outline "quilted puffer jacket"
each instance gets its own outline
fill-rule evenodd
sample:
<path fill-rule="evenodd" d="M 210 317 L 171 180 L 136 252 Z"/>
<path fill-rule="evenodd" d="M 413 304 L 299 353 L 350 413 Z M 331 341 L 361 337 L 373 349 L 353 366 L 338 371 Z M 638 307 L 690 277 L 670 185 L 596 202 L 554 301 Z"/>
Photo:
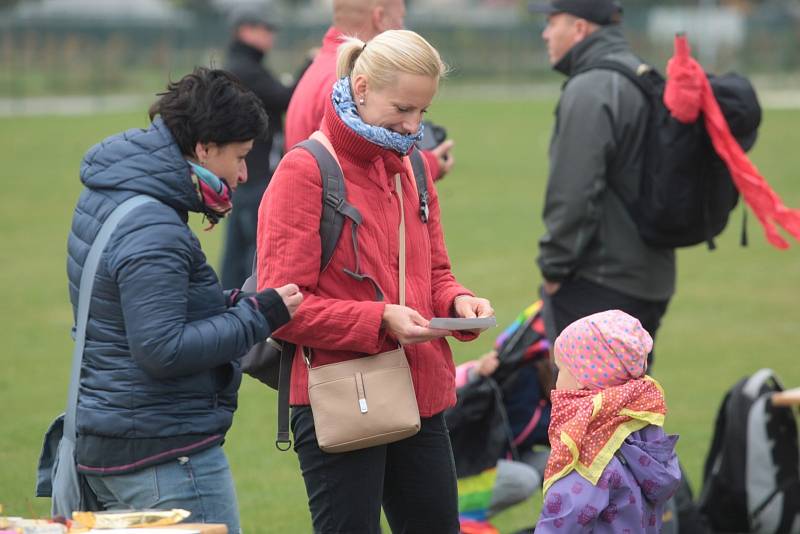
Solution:
<path fill-rule="evenodd" d="M 85 186 L 75 209 L 69 238 L 67 267 L 70 297 L 75 313 L 82 267 L 91 245 L 102 224 L 116 206 L 140 192 L 161 200 L 139 206 L 118 225 L 102 256 L 94 284 L 80 384 L 77 415 L 78 461 L 86 469 L 104 459 L 97 473 L 112 473 L 114 467 L 140 465 L 153 455 L 168 459 L 160 448 L 219 442 L 231 425 L 241 378 L 238 360 L 254 343 L 270 335 L 269 325 L 261 313 L 244 300 L 229 308 L 217 277 L 201 249 L 199 241 L 188 226 L 188 212 L 202 212 L 202 204 L 187 163 L 165 124 L 158 117 L 147 130 L 133 129 L 108 138 L 87 151 L 81 166 L 81 180 Z"/>

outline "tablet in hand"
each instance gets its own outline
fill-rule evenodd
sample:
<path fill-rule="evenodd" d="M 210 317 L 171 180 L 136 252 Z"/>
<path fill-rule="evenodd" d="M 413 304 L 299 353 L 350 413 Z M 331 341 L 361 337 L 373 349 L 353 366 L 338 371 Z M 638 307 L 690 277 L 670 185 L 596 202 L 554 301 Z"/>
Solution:
<path fill-rule="evenodd" d="M 432 318 L 428 327 L 434 329 L 453 330 L 469 330 L 486 329 L 497 325 L 495 317 L 485 317 L 481 318 Z"/>

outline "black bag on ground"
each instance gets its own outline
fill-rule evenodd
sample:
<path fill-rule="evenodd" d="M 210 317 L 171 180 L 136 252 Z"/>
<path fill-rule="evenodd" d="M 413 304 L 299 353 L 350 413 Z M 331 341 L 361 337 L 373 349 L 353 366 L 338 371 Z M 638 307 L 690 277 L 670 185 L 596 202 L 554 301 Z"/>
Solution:
<path fill-rule="evenodd" d="M 645 150 L 645 162 L 640 184 L 639 198 L 625 204 L 638 227 L 642 239 L 652 247 L 667 248 L 686 247 L 706 242 L 710 250 L 715 248 L 713 239 L 726 227 L 730 213 L 737 204 L 739 195 L 726 166 L 715 152 L 701 116 L 695 123 L 685 124 L 674 119 L 663 102 L 665 80 L 661 74 L 647 64 L 641 64 L 636 71 L 617 61 L 605 60 L 585 67 L 574 75 L 598 68 L 619 72 L 637 86 L 644 95 L 649 105 L 649 117 Z M 753 87 L 747 79 L 734 72 L 720 76 L 709 76 L 711 87 L 730 128 L 743 150 L 747 151 L 754 145 L 761 120 L 761 109 Z M 747 244 L 743 227 L 742 243 Z"/>
<path fill-rule="evenodd" d="M 772 370 L 762 369 L 750 377 L 742 379 L 726 395 L 718 412 L 712 444 L 705 463 L 703 488 L 699 502 L 701 512 L 707 516 L 714 532 L 739 532 L 769 534 L 800 534 L 800 467 L 797 424 L 791 408 L 774 406 L 771 401 L 771 394 L 784 390 Z"/>
<path fill-rule="evenodd" d="M 446 411 L 445 416 L 454 456 L 458 479 L 478 474 L 488 468 L 496 466 L 497 462 L 512 445 L 513 436 L 511 434 L 499 387 L 491 377 L 486 377 L 459 388 L 457 396 L 457 404 Z"/>
<path fill-rule="evenodd" d="M 518 460 L 519 454 L 531 449 L 535 445 L 548 445 L 547 431 L 550 420 L 550 407 L 549 393 L 555 382 L 541 312 L 541 303 L 537 302 L 525 309 L 512 326 L 500 335 L 503 340 L 497 350 L 499 365 L 490 377 L 481 377 L 458 388 L 456 405 L 445 411 L 445 418 L 450 436 L 458 478 L 476 475 L 497 464 L 498 459 L 506 457 Z"/>
<path fill-rule="evenodd" d="M 702 514 L 694 498 L 692 490 L 683 466 L 679 464 L 681 472 L 681 481 L 675 493 L 667 502 L 662 519 L 662 529 L 661 534 L 712 534 L 707 519 Z"/>

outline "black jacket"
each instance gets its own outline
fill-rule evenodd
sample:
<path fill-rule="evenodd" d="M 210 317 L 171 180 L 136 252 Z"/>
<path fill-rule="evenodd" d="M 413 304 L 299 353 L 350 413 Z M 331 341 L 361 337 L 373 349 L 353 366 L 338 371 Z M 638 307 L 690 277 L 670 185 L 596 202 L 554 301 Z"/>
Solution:
<path fill-rule="evenodd" d="M 282 136 L 283 126 L 283 115 L 288 107 L 294 88 L 285 86 L 262 64 L 265 55 L 260 51 L 239 41 L 234 41 L 229 48 L 226 69 L 239 78 L 242 83 L 259 97 L 263 104 L 269 119 L 267 132 L 263 138 L 255 140 L 253 148 L 246 158 L 248 170 L 248 182 L 239 186 L 234 198 L 234 204 L 250 201 L 257 204 L 268 184 L 274 169 L 270 167 L 270 155 L 276 135 Z M 283 144 L 281 139 L 277 143 L 278 147 Z"/>
<path fill-rule="evenodd" d="M 657 301 L 669 299 L 673 293 L 675 281 L 675 259 L 673 249 L 654 249 L 643 242 L 621 196 L 630 201 L 638 195 L 639 183 L 644 162 L 644 145 L 648 116 L 647 103 L 638 88 L 620 73 L 599 69 L 573 74 L 606 57 L 627 64 L 634 70 L 642 61 L 632 53 L 618 26 L 608 26 L 600 29 L 573 47 L 555 67 L 557 71 L 572 77 L 565 86 L 556 112 L 556 121 L 549 151 L 550 167 L 544 211 L 545 234 L 540 240 L 539 266 L 545 279 L 557 281 L 580 277 L 636 298 Z"/>

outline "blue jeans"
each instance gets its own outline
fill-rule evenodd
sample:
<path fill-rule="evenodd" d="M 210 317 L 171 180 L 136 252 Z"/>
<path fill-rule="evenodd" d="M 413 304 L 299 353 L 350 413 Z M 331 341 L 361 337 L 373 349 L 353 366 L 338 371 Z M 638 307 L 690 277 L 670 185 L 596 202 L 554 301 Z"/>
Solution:
<path fill-rule="evenodd" d="M 136 509 L 165 509 L 180 508 L 192 512 L 187 521 L 201 523 L 225 523 L 230 534 L 240 533 L 238 504 L 232 477 L 226 457 L 220 446 L 215 446 L 187 457 L 182 457 L 132 473 L 109 476 L 86 476 L 89 484 L 103 507 L 107 510 Z"/>

